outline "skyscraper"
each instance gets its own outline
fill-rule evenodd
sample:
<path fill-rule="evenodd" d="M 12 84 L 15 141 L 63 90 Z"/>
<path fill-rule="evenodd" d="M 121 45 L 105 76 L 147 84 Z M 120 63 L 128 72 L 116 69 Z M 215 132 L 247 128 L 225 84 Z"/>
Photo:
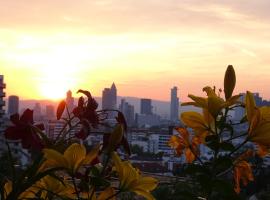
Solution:
<path fill-rule="evenodd" d="M 72 92 L 69 90 L 66 94 L 66 104 L 68 109 L 70 113 L 72 112 L 75 106 L 74 103 L 74 97 L 72 96 Z"/>
<path fill-rule="evenodd" d="M 135 124 L 135 120 L 134 116 L 135 118 L 134 106 L 129 104 L 129 103 L 124 100 L 126 99 L 121 99 L 121 103 L 119 107 L 119 109 L 123 114 L 124 115 L 128 126 L 130 127 L 134 125 Z"/>
<path fill-rule="evenodd" d="M 14 95 L 10 95 L 12 96 L 9 96 L 8 101 L 8 114 L 11 115 L 18 113 L 19 113 L 19 97 Z"/>
<path fill-rule="evenodd" d="M 171 90 L 171 96 L 170 111 L 170 120 L 173 121 L 178 121 L 179 118 L 178 114 L 179 116 L 179 98 L 177 96 L 177 91 L 178 89 L 175 85 Z"/>
<path fill-rule="evenodd" d="M 54 106 L 52 105 L 47 105 L 46 108 L 46 118 L 49 119 L 53 119 L 55 116 L 54 110 Z"/>
<path fill-rule="evenodd" d="M 141 107 L 140 108 L 141 114 L 152 115 L 152 100 L 150 99 L 141 99 L 141 105 L 140 103 Z"/>
<path fill-rule="evenodd" d="M 112 88 L 104 88 L 104 89 L 102 93 L 102 109 L 116 109 L 117 105 L 117 90 L 115 84 L 113 83 L 111 87 Z"/>
<path fill-rule="evenodd" d="M 4 90 L 6 86 L 6 84 L 4 82 L 4 76 L 2 75 L 0 75 L 0 135 L 3 132 L 5 127 L 4 126 L 4 117 L 5 111 L 3 107 L 5 106 L 5 102 L 3 98 L 5 97 L 5 93 Z"/>
<path fill-rule="evenodd" d="M 41 120 L 42 113 L 41 112 L 41 107 L 40 103 L 36 103 L 33 109 L 33 117 L 35 121 L 37 121 Z"/>

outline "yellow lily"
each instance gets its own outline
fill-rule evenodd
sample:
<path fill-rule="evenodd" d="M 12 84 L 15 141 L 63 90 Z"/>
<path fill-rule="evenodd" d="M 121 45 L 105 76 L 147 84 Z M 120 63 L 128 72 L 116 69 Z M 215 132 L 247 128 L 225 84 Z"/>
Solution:
<path fill-rule="evenodd" d="M 20 200 L 25 199 L 31 198 L 35 198 L 36 196 L 35 194 L 40 190 L 38 189 L 33 186 L 29 188 L 25 191 L 20 194 L 18 199 Z M 12 192 L 13 184 L 11 181 L 7 181 L 4 186 L 4 199 L 6 199 L 8 195 Z"/>
<path fill-rule="evenodd" d="M 124 191 L 129 191 L 134 192 L 139 195 L 143 196 L 148 200 L 154 200 L 154 198 L 151 194 L 150 192 L 156 188 L 158 183 L 159 182 L 155 179 L 151 177 L 143 177 L 137 169 L 133 168 L 130 162 L 125 161 L 121 161 L 120 157 L 118 156 L 116 152 L 112 152 L 112 157 L 114 162 L 115 170 L 117 171 L 120 181 L 120 189 Z"/>
<path fill-rule="evenodd" d="M 247 90 L 245 103 L 246 107 L 246 114 L 249 125 L 248 139 L 251 141 L 255 142 L 259 147 L 259 152 L 258 150 L 259 155 L 263 156 L 267 154 L 270 144 L 270 107 L 266 107 L 266 106 L 257 108 L 256 106 L 253 94 Z"/>
<path fill-rule="evenodd" d="M 72 198 L 72 199 L 76 199 L 75 191 L 73 187 L 68 183 L 64 181 L 64 184 L 58 180 L 50 176 L 47 176 L 43 178 L 36 184 L 36 187 L 42 190 L 43 190 L 42 195 L 42 197 L 46 197 L 48 192 L 54 194 L 58 196 Z"/>
<path fill-rule="evenodd" d="M 229 107 L 237 103 L 241 95 L 236 95 L 229 98 L 225 101 L 215 93 L 215 91 L 210 87 L 208 86 L 203 88 L 203 91 L 207 93 L 207 98 L 195 96 L 196 95 L 189 95 L 187 96 L 193 100 L 193 102 L 187 102 L 182 104 L 182 106 L 188 105 L 192 105 L 206 110 L 210 113 L 213 118 L 216 118 L 218 114 L 222 111 L 222 109 Z"/>
<path fill-rule="evenodd" d="M 83 165 L 85 165 L 91 163 L 98 154 L 99 150 L 99 146 L 97 146 L 91 151 L 87 154 L 84 145 L 74 143 L 68 147 L 65 151 L 64 154 L 62 154 L 55 150 L 51 149 L 43 149 L 44 157 L 47 159 L 45 163 L 45 166 L 49 166 L 50 168 L 57 167 L 61 167 L 66 168 L 69 172 L 69 173 L 73 174 Z"/>

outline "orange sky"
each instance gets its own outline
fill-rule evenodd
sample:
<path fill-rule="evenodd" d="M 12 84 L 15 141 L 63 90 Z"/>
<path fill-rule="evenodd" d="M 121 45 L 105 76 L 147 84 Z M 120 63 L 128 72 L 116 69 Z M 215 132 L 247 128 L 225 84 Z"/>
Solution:
<path fill-rule="evenodd" d="M 222 87 L 224 70 L 228 64 L 234 64 L 237 75 L 237 92 L 248 90 L 260 92 L 266 99 L 270 98 L 270 56 L 270 25 L 269 0 L 218 0 L 119 0 L 30 0 L 24 1 L 16 0 L 0 1 L 0 74 L 4 74 L 7 85 L 7 95 L 15 94 L 25 99 L 61 98 L 67 90 L 88 89 L 96 96 L 100 96 L 103 88 L 111 85 L 114 80 L 117 86 L 119 95 L 128 96 L 148 97 L 156 99 L 169 100 L 169 89 L 175 85 L 179 87 L 180 98 L 185 101 L 188 93 L 201 94 L 201 88 L 206 85 Z"/>

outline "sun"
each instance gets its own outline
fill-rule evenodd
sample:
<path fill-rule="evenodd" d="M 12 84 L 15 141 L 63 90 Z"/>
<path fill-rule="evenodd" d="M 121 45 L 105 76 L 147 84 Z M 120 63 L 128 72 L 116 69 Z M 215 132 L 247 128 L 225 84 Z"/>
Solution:
<path fill-rule="evenodd" d="M 39 82 L 39 86 L 38 87 L 40 92 L 40 96 L 45 99 L 58 100 L 65 98 L 67 90 L 73 90 L 76 88 L 77 82 L 76 76 L 71 73 L 63 67 L 59 67 L 59 64 L 58 67 L 52 68 L 48 68 L 48 67 L 44 70 L 43 71 L 42 76 Z"/>

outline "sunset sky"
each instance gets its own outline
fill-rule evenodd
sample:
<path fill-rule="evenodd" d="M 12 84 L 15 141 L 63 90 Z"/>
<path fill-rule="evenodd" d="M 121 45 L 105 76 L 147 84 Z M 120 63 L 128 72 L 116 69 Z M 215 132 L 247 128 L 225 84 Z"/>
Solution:
<path fill-rule="evenodd" d="M 134 96 L 165 100 L 169 100 L 169 91 L 172 86 L 178 86 L 181 100 L 185 101 L 188 93 L 200 95 L 202 87 L 206 85 L 222 87 L 224 72 L 228 64 L 234 65 L 237 76 L 237 84 L 236 93 L 248 90 L 260 92 L 264 98 L 270 99 L 270 0 L 116 0 L 0 0 L 0 74 L 4 74 L 7 87 L 6 91 L 7 95 L 18 95 L 23 99 L 53 99 L 63 97 L 68 89 L 75 91 L 79 89 L 88 89 L 96 96 L 101 96 L 102 88 L 110 86 L 114 80 L 118 89 L 118 94 L 124 96 Z"/>

